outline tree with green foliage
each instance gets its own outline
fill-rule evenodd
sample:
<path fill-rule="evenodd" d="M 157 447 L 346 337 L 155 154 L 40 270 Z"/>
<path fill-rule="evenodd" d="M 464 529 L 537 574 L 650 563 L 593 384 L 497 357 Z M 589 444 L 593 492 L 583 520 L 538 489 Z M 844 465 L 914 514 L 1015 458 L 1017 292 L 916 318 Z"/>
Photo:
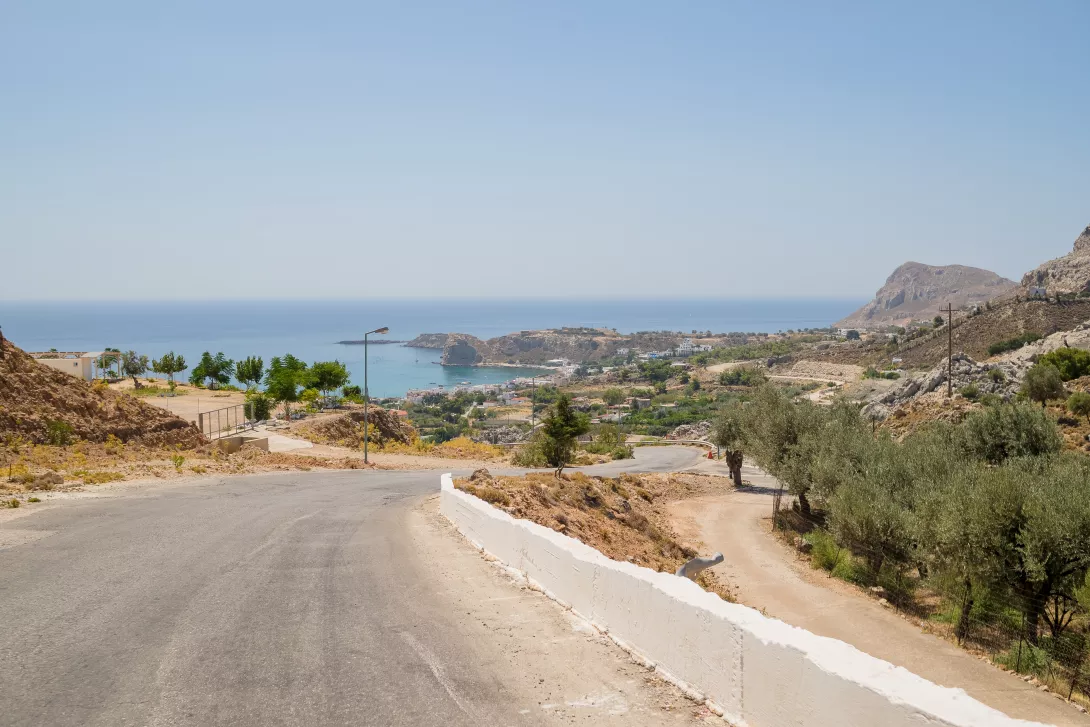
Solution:
<path fill-rule="evenodd" d="M 1068 381 L 1085 376 L 1090 375 L 1090 351 L 1067 347 L 1062 347 L 1040 356 L 1038 360 L 1038 365 L 1050 365 L 1056 368 L 1062 381 Z"/>
<path fill-rule="evenodd" d="M 621 389 L 616 387 L 612 387 L 607 389 L 602 393 L 601 397 L 606 404 L 612 406 L 616 406 L 622 403 L 625 398 L 625 392 Z"/>
<path fill-rule="evenodd" d="M 670 362 L 662 359 L 655 359 L 638 363 L 638 369 L 639 375 L 654 384 L 667 381 L 672 373 L 672 367 Z"/>
<path fill-rule="evenodd" d="M 149 361 L 147 355 L 138 355 L 134 350 L 130 350 L 121 354 L 121 369 L 124 375 L 132 378 L 136 389 L 143 388 L 137 377 L 145 374 L 149 369 Z"/>
<path fill-rule="evenodd" d="M 796 403 L 777 387 L 767 384 L 760 387 L 746 410 L 746 425 L 751 453 L 761 467 L 784 483 L 792 494 L 798 497 L 800 509 L 806 515 L 811 515 L 811 506 L 808 495 L 812 482 L 809 465 L 816 453 L 817 442 L 811 435 L 821 427 L 822 413 L 809 399 Z"/>
<path fill-rule="evenodd" d="M 1026 374 L 1020 391 L 1033 401 L 1040 403 L 1043 409 L 1049 400 L 1064 398 L 1065 391 L 1059 370 L 1054 365 L 1047 363 L 1036 363 Z"/>
<path fill-rule="evenodd" d="M 934 328 L 942 327 L 945 323 L 945 319 L 940 315 L 936 315 L 933 319 L 932 323 Z"/>
<path fill-rule="evenodd" d="M 861 340 L 861 336 L 859 331 L 853 329 L 846 332 L 846 339 L 849 341 L 856 341 Z"/>
<path fill-rule="evenodd" d="M 262 357 L 250 356 L 235 363 L 235 378 L 241 383 L 249 389 L 254 388 L 262 381 L 264 374 L 264 366 Z"/>
<path fill-rule="evenodd" d="M 106 372 L 113 368 L 117 369 L 117 375 L 120 376 L 120 370 L 121 352 L 116 348 L 107 347 L 104 351 L 95 361 L 96 367 L 101 371 Z"/>
<path fill-rule="evenodd" d="M 328 399 L 332 392 L 348 384 L 350 376 L 345 364 L 335 360 L 334 361 L 316 362 L 312 365 L 310 370 L 312 379 L 311 385 L 322 393 L 323 398 Z"/>
<path fill-rule="evenodd" d="M 266 393 L 271 400 L 284 405 L 286 418 L 290 421 L 291 416 L 290 405 L 299 401 L 300 389 L 306 387 L 310 381 L 309 371 L 306 363 L 290 354 L 286 354 L 282 357 L 273 357 L 265 377 Z"/>
<path fill-rule="evenodd" d="M 743 487 L 741 471 L 743 462 L 746 432 L 743 413 L 737 404 L 723 408 L 713 426 L 709 440 L 721 449 L 735 487 Z"/>
<path fill-rule="evenodd" d="M 252 387 L 247 389 L 244 407 L 244 412 L 247 419 L 251 421 L 264 421 L 270 419 L 271 407 L 272 403 L 269 397 L 264 393 L 256 389 L 256 387 Z"/>
<path fill-rule="evenodd" d="M 1067 411 L 1076 416 L 1082 416 L 1087 418 L 1090 423 L 1090 393 L 1082 392 L 1075 392 L 1066 400 L 1066 407 Z"/>
<path fill-rule="evenodd" d="M 174 375 L 186 369 L 186 362 L 184 356 L 180 355 L 170 351 L 159 359 L 151 361 L 151 370 L 157 373 L 162 374 L 167 376 L 170 383 L 174 384 Z"/>
<path fill-rule="evenodd" d="M 190 383 L 196 386 L 202 385 L 206 382 L 209 389 L 215 389 L 219 386 L 230 384 L 234 363 L 231 359 L 227 359 L 223 353 L 219 351 L 214 357 L 206 350 L 195 368 L 190 373 Z"/>
<path fill-rule="evenodd" d="M 1013 403 L 986 407 L 969 413 L 956 433 L 956 440 L 965 454 L 971 458 L 994 464 L 999 464 L 1010 458 L 1039 456 L 1059 452 L 1062 446 L 1062 440 L 1055 423 L 1046 412 L 1026 404 Z"/>
<path fill-rule="evenodd" d="M 572 409 L 570 397 L 566 394 L 560 394 L 542 421 L 541 430 L 541 446 L 546 462 L 555 469 L 555 475 L 559 480 L 563 469 L 573 457 L 578 437 L 589 430 L 589 420 L 587 416 Z"/>
<path fill-rule="evenodd" d="M 758 368 L 754 366 L 739 366 L 722 371 L 719 376 L 719 383 L 724 386 L 744 386 L 749 387 L 758 386 L 766 382 L 767 378 L 763 372 Z"/>

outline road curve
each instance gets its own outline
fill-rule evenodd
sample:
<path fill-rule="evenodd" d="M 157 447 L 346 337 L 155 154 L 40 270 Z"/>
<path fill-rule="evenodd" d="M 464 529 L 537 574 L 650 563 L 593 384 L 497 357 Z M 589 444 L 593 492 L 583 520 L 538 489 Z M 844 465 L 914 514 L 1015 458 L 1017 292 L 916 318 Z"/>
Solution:
<path fill-rule="evenodd" d="M 196 484 L 106 498 L 74 500 L 0 526 L 0 535 L 22 534 L 21 544 L 0 549 L 0 689 L 0 724 L 10 727 L 28 725 L 385 725 L 538 724 L 545 713 L 527 713 L 525 692 L 483 650 L 449 595 L 434 585 L 434 572 L 445 564 L 425 561 L 406 528 L 407 511 L 438 488 L 438 472 L 348 471 L 209 478 Z M 604 473 L 665 468 L 700 460 L 696 450 L 637 449 L 637 459 L 587 469 Z"/>

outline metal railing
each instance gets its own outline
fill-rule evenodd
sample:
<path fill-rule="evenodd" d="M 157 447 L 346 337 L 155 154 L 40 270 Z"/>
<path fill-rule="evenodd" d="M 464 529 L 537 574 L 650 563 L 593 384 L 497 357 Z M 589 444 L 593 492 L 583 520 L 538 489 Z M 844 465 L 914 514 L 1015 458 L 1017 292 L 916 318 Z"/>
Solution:
<path fill-rule="evenodd" d="M 202 434 L 209 439 L 216 439 L 254 428 L 254 422 L 247 419 L 244 405 L 239 404 L 198 414 L 198 426 Z"/>

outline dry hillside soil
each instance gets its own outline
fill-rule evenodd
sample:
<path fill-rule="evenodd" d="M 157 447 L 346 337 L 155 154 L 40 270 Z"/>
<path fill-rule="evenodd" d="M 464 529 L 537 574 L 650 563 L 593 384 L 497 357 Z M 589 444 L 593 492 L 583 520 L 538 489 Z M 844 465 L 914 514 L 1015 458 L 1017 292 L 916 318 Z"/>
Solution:
<path fill-rule="evenodd" d="M 696 543 L 681 543 L 669 524 L 666 502 L 723 492 L 730 488 L 728 478 L 697 474 L 637 475 L 626 474 L 616 479 L 589 476 L 582 473 L 565 474 L 559 480 L 551 473 L 533 473 L 521 476 L 493 476 L 486 470 L 479 470 L 469 478 L 455 480 L 455 486 L 518 518 L 529 520 L 584 542 L 613 560 L 627 561 L 662 572 L 672 573 L 691 558 L 699 555 Z M 727 600 L 733 600 L 729 586 L 707 569 L 696 579 L 700 585 Z"/>
<path fill-rule="evenodd" d="M 124 442 L 136 442 L 150 446 L 167 445 L 189 448 L 200 446 L 205 441 L 198 430 L 182 419 L 128 395 L 93 387 L 90 383 L 40 364 L 6 339 L 3 344 L 3 357 L 0 361 L 0 434 L 22 436 L 34 443 L 49 442 L 51 423 L 63 423 L 71 427 L 71 437 L 94 442 L 104 442 L 111 434 Z"/>

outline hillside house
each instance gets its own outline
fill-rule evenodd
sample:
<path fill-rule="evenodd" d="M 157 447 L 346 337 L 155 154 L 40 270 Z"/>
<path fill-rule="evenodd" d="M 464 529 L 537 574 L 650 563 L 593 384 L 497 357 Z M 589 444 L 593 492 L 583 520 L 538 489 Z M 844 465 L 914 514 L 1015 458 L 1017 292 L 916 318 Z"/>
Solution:
<path fill-rule="evenodd" d="M 28 354 L 42 364 L 86 381 L 91 381 L 102 371 L 98 367 L 96 362 L 105 352 L 51 352 L 32 352 Z"/>

